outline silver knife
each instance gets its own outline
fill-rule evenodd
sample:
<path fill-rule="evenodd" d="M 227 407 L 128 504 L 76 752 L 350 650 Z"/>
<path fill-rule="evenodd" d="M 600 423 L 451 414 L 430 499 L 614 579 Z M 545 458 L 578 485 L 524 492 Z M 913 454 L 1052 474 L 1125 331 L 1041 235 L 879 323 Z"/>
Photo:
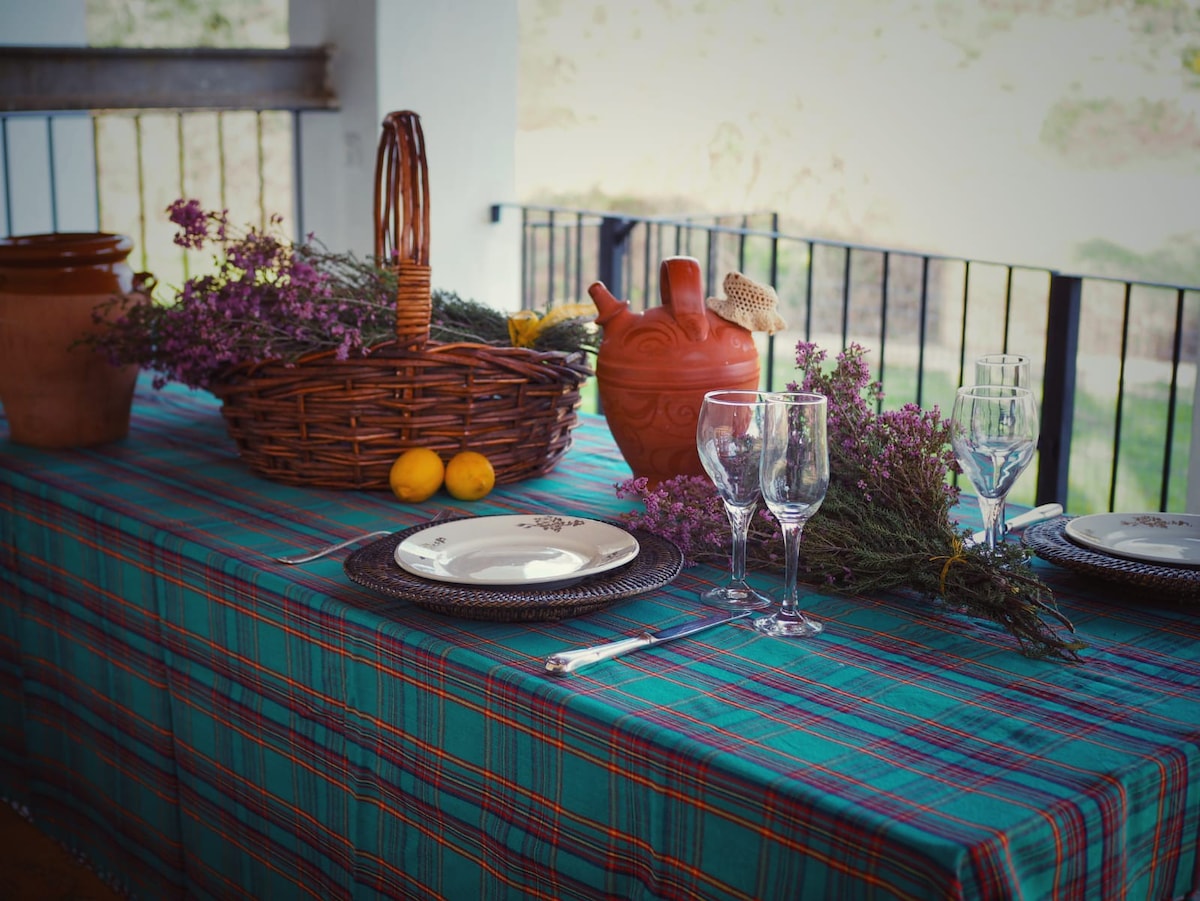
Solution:
<path fill-rule="evenodd" d="M 560 652 L 547 657 L 545 667 L 547 672 L 556 675 L 563 675 L 573 672 L 583 666 L 690 635 L 720 625 L 732 622 L 750 615 L 751 611 L 743 611 L 730 614 L 721 614 L 700 619 L 653 633 L 647 631 L 632 637 L 594 646 Z"/>
<path fill-rule="evenodd" d="M 1049 503 L 1037 507 L 1016 516 L 1006 522 L 1006 531 L 1012 531 L 1052 519 L 1063 514 L 1063 506 L 1057 503 Z M 973 534 L 970 539 L 970 544 L 976 545 L 983 543 L 986 537 L 986 532 L 981 530 Z"/>

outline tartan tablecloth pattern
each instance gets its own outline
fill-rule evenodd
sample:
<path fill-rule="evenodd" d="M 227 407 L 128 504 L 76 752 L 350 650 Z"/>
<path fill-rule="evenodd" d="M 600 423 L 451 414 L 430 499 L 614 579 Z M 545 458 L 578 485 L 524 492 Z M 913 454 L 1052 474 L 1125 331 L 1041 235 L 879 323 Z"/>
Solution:
<path fill-rule="evenodd" d="M 682 621 L 701 612 L 695 591 L 722 575 L 707 567 L 686 570 L 670 587 L 562 623 L 490 623 L 444 617 L 355 586 L 342 573 L 344 553 L 295 569 L 268 563 L 266 554 L 308 548 L 367 529 L 408 527 L 443 506 L 462 514 L 561 512 L 611 520 L 629 507 L 611 488 L 629 475 L 600 419 L 586 417 L 570 453 L 549 476 L 498 490 L 482 502 L 403 505 L 382 494 L 290 488 L 263 480 L 239 465 L 212 397 L 173 388 L 156 393 L 140 387 L 130 439 L 99 449 L 49 452 L 0 443 L 0 795 L 28 804 L 37 822 L 142 898 L 739 899 L 1166 899 L 1200 890 L 1200 620 L 1195 609 L 1036 563 L 1089 647 L 1080 666 L 1026 659 L 1004 631 L 914 598 L 808 594 L 805 605 L 828 629 L 815 641 L 774 640 L 736 624 L 555 679 L 541 669 L 548 653 Z M 759 587 L 774 587 L 779 574 L 756 573 Z"/>

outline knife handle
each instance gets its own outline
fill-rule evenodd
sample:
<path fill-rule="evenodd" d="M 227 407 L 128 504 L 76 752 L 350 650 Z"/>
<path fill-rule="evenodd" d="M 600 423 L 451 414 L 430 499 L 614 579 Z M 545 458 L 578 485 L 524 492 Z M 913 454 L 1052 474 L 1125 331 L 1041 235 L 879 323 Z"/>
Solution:
<path fill-rule="evenodd" d="M 654 644 L 655 640 L 647 631 L 640 635 L 603 644 L 584 648 L 556 653 L 547 658 L 545 666 L 547 672 L 556 675 L 564 675 L 575 671 L 585 665 L 612 658 Z"/>
<path fill-rule="evenodd" d="M 1063 506 L 1057 503 L 1048 503 L 1032 509 L 1016 516 L 1007 522 L 1007 529 L 1012 530 L 1021 528 L 1055 518 L 1063 514 Z"/>

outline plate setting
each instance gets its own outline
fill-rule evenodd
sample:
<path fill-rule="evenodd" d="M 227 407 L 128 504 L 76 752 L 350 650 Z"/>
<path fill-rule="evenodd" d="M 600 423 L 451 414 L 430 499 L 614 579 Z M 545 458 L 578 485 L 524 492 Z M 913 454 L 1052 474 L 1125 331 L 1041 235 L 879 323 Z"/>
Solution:
<path fill-rule="evenodd" d="M 1082 516 L 1066 521 L 1065 532 L 1072 541 L 1097 551 L 1127 558 L 1169 565 L 1200 566 L 1200 515 L 1161 513 L 1102 513 Z"/>
<path fill-rule="evenodd" d="M 527 519 L 531 517 L 483 516 L 420 524 L 379 539 L 348 555 L 343 567 L 352 582 L 438 613 L 471 619 L 507 622 L 558 620 L 599 610 L 618 600 L 631 597 L 668 585 L 682 572 L 683 555 L 675 543 L 652 533 L 594 520 L 585 520 L 622 532 L 637 544 L 632 558 L 603 569 L 544 582 L 503 585 L 433 579 L 408 571 L 397 562 L 398 547 L 410 539 L 430 540 L 426 533 L 459 523 L 483 523 L 485 530 L 495 537 L 497 522 L 503 519 Z M 552 527 L 545 536 L 555 545 L 566 543 L 562 537 L 565 527 L 556 533 Z M 583 518 L 566 516 L 539 517 L 569 522 Z M 461 540 L 463 532 L 452 537 Z"/>
<path fill-rule="evenodd" d="M 1107 581 L 1151 590 L 1127 596 L 1138 603 L 1149 604 L 1160 598 L 1170 598 L 1175 601 L 1194 604 L 1200 601 L 1200 567 L 1154 563 L 1093 549 L 1069 537 L 1066 528 L 1075 519 L 1058 519 L 1028 527 L 1021 537 L 1022 543 L 1042 559 L 1080 574 Z"/>
<path fill-rule="evenodd" d="M 394 556 L 397 564 L 408 572 L 428 579 L 464 585 L 530 585 L 552 583 L 594 575 L 629 562 L 639 553 L 639 541 L 627 531 L 607 523 L 584 518 L 555 515 L 494 515 L 445 522 L 407 537 L 397 545 Z"/>

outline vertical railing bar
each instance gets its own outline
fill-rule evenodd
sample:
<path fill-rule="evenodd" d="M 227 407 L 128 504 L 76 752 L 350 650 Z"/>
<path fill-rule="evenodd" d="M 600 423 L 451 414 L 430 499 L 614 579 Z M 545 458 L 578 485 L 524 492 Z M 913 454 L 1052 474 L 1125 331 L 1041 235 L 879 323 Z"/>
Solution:
<path fill-rule="evenodd" d="M 534 308 L 544 308 L 549 294 L 549 287 L 546 273 L 553 274 L 549 267 L 550 261 L 552 237 L 549 223 L 553 213 L 548 211 L 537 226 L 537 243 L 538 263 L 534 272 L 536 301 Z"/>
<path fill-rule="evenodd" d="M 778 284 L 779 266 L 779 252 L 778 213 L 773 213 L 771 219 L 771 231 L 769 265 L 769 284 L 773 287 Z M 774 376 L 776 343 L 774 334 L 769 334 L 767 340 L 767 373 L 766 390 L 774 390 Z"/>
<path fill-rule="evenodd" d="M 57 180 L 57 165 L 54 150 L 55 145 L 54 138 L 54 116 L 46 115 L 46 124 L 47 148 L 49 164 L 49 171 L 48 186 L 51 214 L 51 232 L 58 232 L 59 228 Z"/>
<path fill-rule="evenodd" d="M 556 246 L 555 232 L 556 222 L 555 211 L 551 210 L 548 215 L 547 226 L 547 299 L 544 309 L 548 309 L 554 305 L 555 299 L 555 284 Z"/>
<path fill-rule="evenodd" d="M 1109 491 L 1108 495 L 1109 509 L 1114 509 L 1118 478 L 1126 380 L 1125 376 L 1128 356 L 1129 326 L 1131 314 L 1132 284 L 1127 282 L 1125 286 L 1118 360 L 1118 379 L 1115 412 Z"/>
<path fill-rule="evenodd" d="M 1066 505 L 1069 491 L 1068 474 L 1075 403 L 1076 371 L 1081 314 L 1082 280 L 1076 276 L 1066 276 L 1052 271 L 1048 302 L 1039 459 L 1037 473 L 1036 504 L 1055 502 Z"/>
<path fill-rule="evenodd" d="M 219 196 L 222 210 L 228 209 L 227 197 L 226 166 L 224 124 L 224 111 L 217 111 L 217 137 Z"/>
<path fill-rule="evenodd" d="M 146 230 L 147 226 L 145 213 L 146 207 L 144 158 L 142 135 L 142 118 L 140 114 L 133 116 L 135 135 L 135 166 L 138 202 L 138 240 L 141 262 L 142 271 L 149 269 L 146 242 Z"/>
<path fill-rule="evenodd" d="M 745 267 L 747 236 L 744 232 L 737 236 L 737 271 L 744 272 Z M 741 227 L 744 231 L 749 229 L 749 219 L 748 215 L 742 215 Z M 774 286 L 773 277 L 770 285 Z"/>
<path fill-rule="evenodd" d="M 95 219 L 98 230 L 103 230 L 102 219 L 102 204 L 101 199 L 102 187 L 101 172 L 99 158 L 99 115 L 89 114 L 92 132 L 92 154 L 93 176 L 95 188 Z"/>
<path fill-rule="evenodd" d="M 711 299 L 714 294 L 713 286 L 716 282 L 716 268 L 715 249 L 719 247 L 714 229 L 706 228 L 704 232 L 704 296 Z"/>
<path fill-rule="evenodd" d="M 11 183 L 10 154 L 8 132 L 8 116 L 0 116 L 0 151 L 3 157 L 3 176 L 5 199 L 5 236 L 13 236 L 13 204 L 11 192 L 12 185 Z"/>
<path fill-rule="evenodd" d="M 260 221 L 260 230 L 266 232 L 268 221 L 268 216 L 266 208 L 265 169 L 265 159 L 263 143 L 263 110 L 255 110 L 256 159 L 256 170 L 258 185 L 258 202 Z"/>
<path fill-rule="evenodd" d="M 918 330 L 919 336 L 917 390 L 916 403 L 921 406 L 923 398 L 925 363 L 925 352 L 928 329 L 928 309 L 929 305 L 928 290 L 930 258 L 926 255 L 922 255 L 922 263 Z"/>
<path fill-rule="evenodd" d="M 584 296 L 583 281 L 584 262 L 583 257 L 583 240 L 584 218 L 582 213 L 577 213 L 576 218 L 575 245 L 576 265 L 576 275 L 575 296 L 578 301 L 583 301 Z"/>
<path fill-rule="evenodd" d="M 890 253 L 884 250 L 882 263 L 881 282 L 880 346 L 879 353 L 879 382 L 884 382 L 886 364 L 888 303 L 888 279 L 890 260 Z M 877 412 L 882 409 L 883 401 L 881 397 L 877 401 Z"/>
<path fill-rule="evenodd" d="M 600 279 L 612 294 L 618 298 L 623 298 L 625 291 L 625 280 L 628 274 L 628 245 L 630 220 L 620 217 L 606 214 L 601 221 L 599 237 L 600 257 L 598 266 Z"/>
<path fill-rule="evenodd" d="M 563 261 L 562 286 L 562 294 L 565 303 L 569 298 L 571 283 L 571 277 L 572 261 L 570 249 L 570 225 L 567 221 L 559 226 L 562 233 L 562 257 Z"/>
<path fill-rule="evenodd" d="M 295 218 L 294 236 L 297 243 L 302 243 L 306 234 L 303 183 L 303 160 L 301 126 L 301 110 L 292 110 L 293 180 L 293 206 Z"/>
<path fill-rule="evenodd" d="M 184 116 L 183 111 L 178 111 L 175 116 L 176 125 L 178 183 L 178 198 L 187 199 L 188 195 L 186 184 L 185 172 L 186 166 Z M 190 277 L 190 255 L 184 246 L 177 245 L 182 262 L 183 277 L 185 281 Z"/>
<path fill-rule="evenodd" d="M 842 339 L 841 344 L 844 349 L 849 343 L 850 310 L 850 288 L 851 250 L 850 246 L 844 246 L 842 297 Z"/>
<path fill-rule="evenodd" d="M 1174 338 L 1172 352 L 1172 371 L 1169 389 L 1168 402 L 1166 442 L 1163 461 L 1162 484 L 1160 495 L 1160 511 L 1167 511 L 1169 504 L 1170 469 L 1173 452 L 1173 441 L 1175 426 L 1175 417 L 1178 401 L 1178 383 L 1182 354 L 1183 319 L 1184 307 L 1184 291 L 1179 287 L 1176 294 L 1176 306 Z"/>
<path fill-rule="evenodd" d="M 958 384 L 963 385 L 966 372 L 967 339 L 968 327 L 971 260 L 964 260 L 963 287 L 961 307 L 961 321 L 959 339 L 960 344 L 959 351 L 959 361 Z"/>
<path fill-rule="evenodd" d="M 527 306 L 532 309 L 536 307 L 538 302 L 537 261 L 539 246 L 539 217 L 545 214 L 535 211 L 531 216 L 527 224 L 526 244 L 527 248 L 526 262 L 528 283 Z"/>
<path fill-rule="evenodd" d="M 529 207 L 522 207 L 520 231 L 521 237 L 520 285 L 521 301 L 521 308 L 526 309 L 530 308 L 528 264 L 529 250 L 529 221 L 531 213 Z"/>
<path fill-rule="evenodd" d="M 1001 349 L 1003 353 L 1008 353 L 1009 343 L 1009 336 L 1011 323 L 1012 303 L 1013 269 L 1011 265 L 1006 267 L 1006 281 L 1004 314 Z"/>
<path fill-rule="evenodd" d="M 809 240 L 805 242 L 808 248 L 806 274 L 806 295 L 805 332 L 805 341 L 811 341 L 813 333 L 813 322 L 814 304 L 813 300 L 814 288 L 814 267 L 815 241 Z"/>
<path fill-rule="evenodd" d="M 645 227 L 644 252 L 643 260 L 642 295 L 641 307 L 646 310 L 650 305 L 650 294 L 653 256 L 651 252 L 652 240 L 652 233 L 658 237 L 657 247 L 661 249 L 661 229 L 648 222 Z"/>
<path fill-rule="evenodd" d="M 641 223 L 640 217 L 627 221 L 626 230 L 627 234 L 624 240 L 624 258 L 623 263 L 626 276 L 626 284 L 631 291 L 638 266 L 635 257 L 634 249 L 636 242 L 636 232 Z"/>

